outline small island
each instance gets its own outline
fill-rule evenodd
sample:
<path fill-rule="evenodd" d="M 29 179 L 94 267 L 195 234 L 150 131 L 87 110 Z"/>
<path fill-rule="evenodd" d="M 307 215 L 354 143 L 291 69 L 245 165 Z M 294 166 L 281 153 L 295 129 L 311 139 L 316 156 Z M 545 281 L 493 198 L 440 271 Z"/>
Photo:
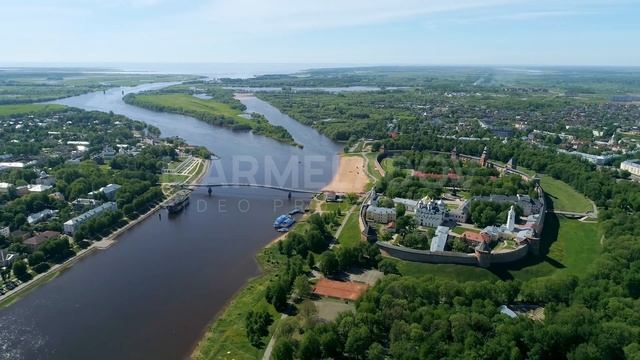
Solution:
<path fill-rule="evenodd" d="M 262 115 L 255 113 L 245 114 L 246 106 L 233 96 L 233 92 L 219 87 L 206 87 L 202 89 L 183 85 L 179 85 L 158 91 L 153 91 L 136 94 L 128 94 L 123 99 L 125 103 L 156 111 L 180 114 L 190 116 L 213 125 L 225 127 L 235 131 L 251 131 L 255 134 L 268 137 L 285 144 L 299 146 L 288 131 L 284 127 L 272 124 Z"/>

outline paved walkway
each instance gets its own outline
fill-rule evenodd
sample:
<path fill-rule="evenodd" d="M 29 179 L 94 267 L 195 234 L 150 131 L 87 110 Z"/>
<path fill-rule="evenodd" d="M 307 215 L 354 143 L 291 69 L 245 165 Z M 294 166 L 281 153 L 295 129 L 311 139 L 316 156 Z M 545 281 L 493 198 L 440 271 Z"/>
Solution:
<path fill-rule="evenodd" d="M 337 240 L 338 239 L 344 227 L 347 222 L 349 217 L 350 217 L 357 205 L 353 205 L 348 211 L 345 215 L 344 219 L 337 230 L 334 236 Z"/>
<path fill-rule="evenodd" d="M 275 336 L 275 332 L 274 330 L 274 334 L 271 338 L 267 346 L 263 355 L 262 360 L 269 360 L 275 343 L 276 338 Z M 281 320 L 287 317 L 287 314 L 282 314 L 280 320 Z"/>

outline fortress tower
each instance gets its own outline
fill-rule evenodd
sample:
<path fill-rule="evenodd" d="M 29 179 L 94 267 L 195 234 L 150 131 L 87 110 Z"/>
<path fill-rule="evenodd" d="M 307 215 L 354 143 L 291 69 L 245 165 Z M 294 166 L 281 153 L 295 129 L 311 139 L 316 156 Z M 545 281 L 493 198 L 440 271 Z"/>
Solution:
<path fill-rule="evenodd" d="M 454 147 L 451 152 L 451 160 L 453 161 L 457 161 L 459 159 L 457 151 L 457 149 L 458 148 Z"/>

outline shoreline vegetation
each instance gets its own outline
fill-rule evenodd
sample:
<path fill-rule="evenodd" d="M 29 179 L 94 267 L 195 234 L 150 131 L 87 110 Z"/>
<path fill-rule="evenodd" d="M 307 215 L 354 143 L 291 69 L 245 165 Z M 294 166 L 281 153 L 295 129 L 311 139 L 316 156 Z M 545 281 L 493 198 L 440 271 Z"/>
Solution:
<path fill-rule="evenodd" d="M 0 309 L 8 306 L 19 300 L 33 290 L 58 276 L 60 272 L 72 267 L 75 263 L 99 250 L 106 250 L 116 242 L 118 237 L 137 225 L 147 219 L 161 209 L 165 203 L 172 199 L 175 194 L 169 195 L 161 202 L 136 218 L 127 222 L 121 227 L 115 229 L 100 240 L 95 242 L 85 249 L 83 249 L 74 256 L 59 264 L 53 265 L 49 271 L 35 275 L 30 281 L 21 284 L 3 297 L 0 301 Z M 198 166 L 198 170 L 188 179 L 188 182 L 195 183 L 200 183 L 210 170 L 212 160 L 204 159 L 204 166 Z"/>
<path fill-rule="evenodd" d="M 299 146 L 288 131 L 282 126 L 270 124 L 264 116 L 254 113 L 244 118 L 244 105 L 238 100 L 233 98 L 232 93 L 214 96 L 210 99 L 197 97 L 189 93 L 177 92 L 171 92 L 172 87 L 158 91 L 147 92 L 136 94 L 128 94 L 122 99 L 125 103 L 154 111 L 172 113 L 190 116 L 215 126 L 220 126 L 236 131 L 251 131 L 255 134 L 265 136 L 287 145 Z"/>

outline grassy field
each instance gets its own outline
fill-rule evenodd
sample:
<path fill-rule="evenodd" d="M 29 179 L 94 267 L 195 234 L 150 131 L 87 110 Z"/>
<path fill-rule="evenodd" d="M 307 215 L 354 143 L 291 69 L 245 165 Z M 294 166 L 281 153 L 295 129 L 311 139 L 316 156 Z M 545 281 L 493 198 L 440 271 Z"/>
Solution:
<path fill-rule="evenodd" d="M 166 174 L 165 174 L 161 174 L 160 177 L 160 182 L 163 183 L 173 183 L 182 182 L 188 179 L 189 175 Z"/>
<path fill-rule="evenodd" d="M 404 261 L 394 259 L 398 268 L 403 276 L 408 276 L 419 277 L 427 275 L 431 275 L 444 278 L 463 282 L 468 281 L 497 280 L 500 278 L 488 270 L 477 267 L 471 266 L 447 264 L 430 264 Z"/>
<path fill-rule="evenodd" d="M 382 177 L 380 173 L 378 171 L 375 165 L 375 162 L 378 155 L 378 153 L 367 153 L 366 156 L 368 159 L 368 169 L 369 171 L 373 176 L 376 180 L 380 180 Z"/>
<path fill-rule="evenodd" d="M 267 248 L 258 255 L 258 260 L 263 269 L 263 273 L 249 282 L 233 299 L 215 321 L 200 342 L 192 355 L 193 359 L 260 359 L 264 351 L 264 348 L 277 325 L 280 315 L 273 307 L 266 302 L 264 294 L 268 284 L 276 278 L 278 266 L 284 257 L 278 254 L 275 248 Z M 270 328 L 270 335 L 263 339 L 265 346 L 259 349 L 254 347 L 250 344 L 246 335 L 245 322 L 245 317 L 249 310 L 258 306 L 264 306 L 268 308 L 274 321 Z"/>
<path fill-rule="evenodd" d="M 461 226 L 457 226 L 453 228 L 452 227 L 451 231 L 457 234 L 462 234 L 467 231 L 478 233 L 481 231 L 474 229 L 465 228 Z"/>
<path fill-rule="evenodd" d="M 601 234 L 597 223 L 585 223 L 549 214 L 546 220 L 541 247 L 541 256 L 528 258 L 520 262 L 501 267 L 493 267 L 489 269 L 460 265 L 425 264 L 396 260 L 399 269 L 403 275 L 412 276 L 422 276 L 427 274 L 460 281 L 503 279 L 513 279 L 526 280 L 537 277 L 552 276 L 564 273 L 578 275 L 584 274 L 588 267 L 599 255 L 601 247 L 600 242 Z"/>
<path fill-rule="evenodd" d="M 14 105 L 0 105 L 0 116 L 31 114 L 42 113 L 49 112 L 58 111 L 65 108 L 65 105 L 49 104 L 18 104 Z"/>
<path fill-rule="evenodd" d="M 230 117 L 242 124 L 248 124 L 252 122 L 244 117 L 238 116 L 243 112 L 233 109 L 228 105 L 213 100 L 203 99 L 187 94 L 175 93 L 177 94 L 139 94 L 135 98 L 149 104 L 181 108 L 186 110 L 190 110 L 204 112 L 216 115 L 222 115 Z"/>
<path fill-rule="evenodd" d="M 541 184 L 545 192 L 551 199 L 553 201 L 554 209 L 562 211 L 578 212 L 580 213 L 592 210 L 594 209 L 588 199 L 567 184 L 559 180 L 557 180 L 549 176 L 543 176 L 541 179 Z"/>
<path fill-rule="evenodd" d="M 354 246 L 360 242 L 360 230 L 358 217 L 359 215 L 358 209 L 356 208 L 347 219 L 344 227 L 338 239 L 339 243 L 345 246 Z"/>
<path fill-rule="evenodd" d="M 343 214 L 353 205 L 345 201 L 342 202 L 322 202 L 320 206 L 322 211 L 334 211 L 338 209 L 340 209 L 341 210 Z"/>
<path fill-rule="evenodd" d="M 382 168 L 386 171 L 384 172 L 390 172 L 394 170 L 395 168 L 394 164 L 392 163 L 394 162 L 393 158 L 388 157 L 384 159 L 383 159 L 381 163 Z"/>

